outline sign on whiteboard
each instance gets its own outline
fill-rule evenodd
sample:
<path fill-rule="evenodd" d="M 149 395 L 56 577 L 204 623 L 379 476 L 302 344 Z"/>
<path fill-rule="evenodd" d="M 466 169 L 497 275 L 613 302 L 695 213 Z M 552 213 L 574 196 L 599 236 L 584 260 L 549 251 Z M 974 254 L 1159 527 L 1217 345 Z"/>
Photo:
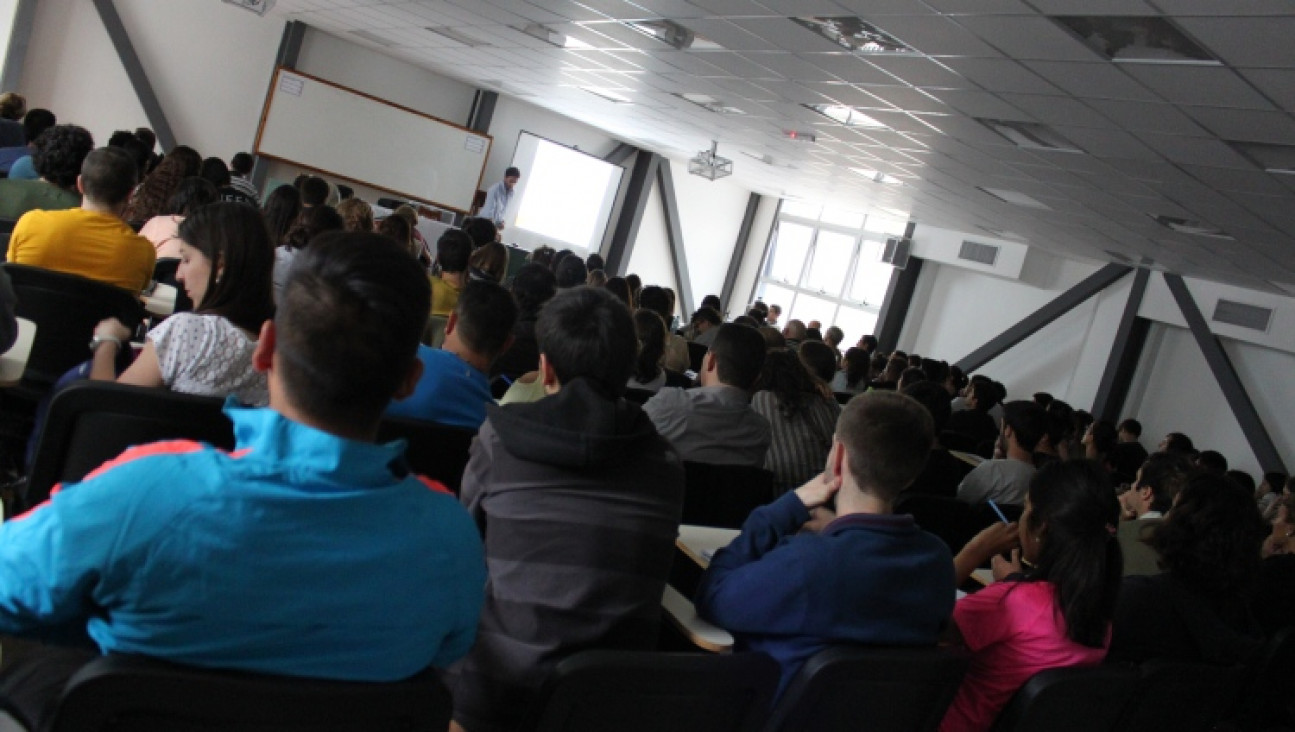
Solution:
<path fill-rule="evenodd" d="M 486 147 L 484 139 L 475 135 L 468 135 L 465 139 L 465 150 L 474 153 L 480 154 L 484 152 Z"/>
<path fill-rule="evenodd" d="M 280 81 L 279 88 L 282 93 L 297 97 L 300 97 L 305 86 L 305 80 L 300 77 L 287 74 L 282 74 Z"/>

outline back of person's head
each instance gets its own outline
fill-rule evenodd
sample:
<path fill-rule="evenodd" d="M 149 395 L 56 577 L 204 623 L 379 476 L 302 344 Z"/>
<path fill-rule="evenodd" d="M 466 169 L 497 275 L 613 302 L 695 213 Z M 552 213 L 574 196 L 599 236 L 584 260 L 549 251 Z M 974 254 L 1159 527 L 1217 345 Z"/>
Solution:
<path fill-rule="evenodd" d="M 586 280 L 586 284 L 596 287 L 604 287 L 608 279 L 606 273 L 601 269 L 589 270 Z"/>
<path fill-rule="evenodd" d="M 37 140 L 32 156 L 33 167 L 41 178 L 56 186 L 66 189 L 73 189 L 85 159 L 94 148 L 93 138 L 90 132 L 84 128 L 73 125 L 57 125 L 45 131 Z"/>
<path fill-rule="evenodd" d="M 1231 469 L 1225 472 L 1226 477 L 1244 489 L 1251 494 L 1255 492 L 1257 487 L 1253 476 L 1247 472 L 1237 469 Z"/>
<path fill-rule="evenodd" d="M 412 229 L 417 229 L 419 215 L 412 205 L 406 203 L 399 206 L 393 210 L 392 215 L 404 219 Z"/>
<path fill-rule="evenodd" d="M 1118 443 L 1118 437 L 1117 428 L 1108 420 L 1098 420 L 1092 424 L 1089 430 L 1089 436 L 1092 453 L 1087 456 L 1091 459 L 1096 459 L 1110 455 Z"/>
<path fill-rule="evenodd" d="M 918 354 L 914 353 L 907 356 L 908 366 L 910 368 L 920 368 L 924 358 Z"/>
<path fill-rule="evenodd" d="M 317 206 L 310 208 L 303 208 L 297 221 L 285 236 L 284 244 L 293 249 L 304 249 L 317 237 L 325 233 L 344 230 L 344 223 L 340 215 L 333 208 L 326 206 Z"/>
<path fill-rule="evenodd" d="M 1139 438 L 1142 433 L 1142 426 L 1138 420 L 1129 418 L 1122 421 L 1118 426 L 1118 431 L 1126 433 L 1135 438 Z"/>
<path fill-rule="evenodd" d="M 208 280 L 202 302 L 195 304 L 199 312 L 221 315 L 238 327 L 254 333 L 273 315 L 272 274 L 274 266 L 274 248 L 262 216 L 255 208 L 239 203 L 214 203 L 194 209 L 180 225 L 178 235 L 185 245 L 199 250 L 210 263 Z"/>
<path fill-rule="evenodd" d="M 827 328 L 823 336 L 823 341 L 834 348 L 839 347 L 845 336 L 843 331 L 838 327 L 833 325 Z"/>
<path fill-rule="evenodd" d="M 564 249 L 555 253 L 552 263 L 555 274 L 562 261 L 570 257 L 576 256 L 570 249 Z"/>
<path fill-rule="evenodd" d="M 145 127 L 141 127 L 135 129 L 134 134 L 137 140 L 151 153 L 156 146 L 157 139 L 156 134 L 153 130 Z"/>
<path fill-rule="evenodd" d="M 497 242 L 491 241 L 479 247 L 469 256 L 469 274 L 474 279 L 485 279 L 498 283 L 502 283 L 507 273 L 509 258 L 507 249 L 504 245 Z"/>
<path fill-rule="evenodd" d="M 56 117 L 49 109 L 37 108 L 27 112 L 22 121 L 25 139 L 29 143 L 34 142 L 42 133 L 56 124 Z"/>
<path fill-rule="evenodd" d="M 1218 475 L 1223 475 L 1227 473 L 1228 469 L 1228 460 L 1220 453 L 1213 450 L 1206 450 L 1199 453 L 1196 458 L 1196 465 L 1203 470 Z"/>
<path fill-rule="evenodd" d="M 625 277 L 611 277 L 603 287 L 625 304 L 627 308 L 633 310 L 637 309 L 630 286 Z"/>
<path fill-rule="evenodd" d="M 107 143 L 107 147 L 123 148 L 132 142 L 138 142 L 138 138 L 130 130 L 116 130 L 111 133 Z"/>
<path fill-rule="evenodd" d="M 785 337 L 775 327 L 767 326 L 757 326 L 758 331 L 765 342 L 766 349 L 771 351 L 776 350 L 783 350 L 787 349 L 787 342 Z M 744 316 L 733 321 L 735 324 L 746 325 L 745 322 L 738 323 L 745 318 L 754 321 L 748 316 Z"/>
<path fill-rule="evenodd" d="M 232 172 L 243 177 L 248 177 L 252 172 L 254 165 L 254 159 L 251 154 L 244 152 L 238 152 L 231 158 L 229 166 Z"/>
<path fill-rule="evenodd" d="M 1166 436 L 1161 445 L 1161 451 L 1172 452 L 1187 455 L 1193 454 L 1195 449 L 1191 439 L 1187 435 L 1177 432 L 1171 432 Z"/>
<path fill-rule="evenodd" d="M 942 432 L 952 413 L 951 404 L 948 393 L 940 384 L 928 380 L 913 383 L 904 386 L 902 393 L 920 402 L 932 417 L 934 429 L 936 436 Z"/>
<path fill-rule="evenodd" d="M 918 383 L 928 381 L 925 373 L 922 369 L 909 367 L 903 371 L 897 383 L 897 389 L 902 390 L 909 385 Z"/>
<path fill-rule="evenodd" d="M 564 289 L 576 287 L 584 285 L 587 278 L 587 271 L 583 261 L 573 255 L 563 259 L 556 267 L 555 274 L 558 287 Z"/>
<path fill-rule="evenodd" d="M 395 241 L 407 250 L 416 255 L 417 243 L 413 240 L 411 227 L 403 217 L 392 215 L 382 220 L 377 227 L 377 232 Z"/>
<path fill-rule="evenodd" d="M 596 252 L 589 254 L 585 261 L 587 271 L 592 272 L 596 270 L 605 270 L 605 261 L 601 255 Z"/>
<path fill-rule="evenodd" d="M 668 323 L 672 321 L 673 315 L 671 299 L 664 288 L 652 284 L 643 288 L 639 295 L 638 302 L 640 307 L 652 310 L 658 314 L 664 322 Z"/>
<path fill-rule="evenodd" d="M 856 347 L 848 348 L 842 359 L 842 365 L 846 375 L 846 385 L 852 389 L 868 381 L 870 370 L 870 359 L 866 350 Z"/>
<path fill-rule="evenodd" d="M 493 222 L 487 218 L 481 217 L 475 217 L 466 220 L 463 225 L 463 229 L 471 238 L 475 247 L 479 247 L 491 242 L 495 242 L 497 237 L 497 230 Z"/>
<path fill-rule="evenodd" d="M 22 119 L 26 112 L 26 98 L 17 92 L 6 92 L 0 95 L 0 119 L 18 121 Z"/>
<path fill-rule="evenodd" d="M 907 396 L 894 392 L 869 392 L 852 398 L 843 408 L 836 427 L 836 438 L 845 448 L 848 469 L 860 489 L 884 501 L 891 501 L 921 473 L 934 440 L 933 420 L 921 403 Z"/>
<path fill-rule="evenodd" d="M 179 145 L 174 148 L 165 156 L 164 160 L 171 160 L 178 170 L 181 178 L 199 176 L 202 166 L 203 159 L 197 151 L 189 146 Z"/>
<path fill-rule="evenodd" d="M 903 357 L 892 355 L 887 361 L 881 376 L 881 380 L 888 383 L 897 383 L 903 373 L 907 368 L 907 359 Z"/>
<path fill-rule="evenodd" d="M 354 197 L 354 189 L 347 185 L 339 183 L 335 185 L 342 201 L 348 200 Z"/>
<path fill-rule="evenodd" d="M 324 205 L 330 193 L 328 182 L 321 178 L 314 176 L 307 176 L 301 183 L 299 187 L 302 195 L 302 204 L 307 207 L 320 206 Z"/>
<path fill-rule="evenodd" d="M 1154 453 L 1149 455 L 1137 472 L 1137 488 L 1149 488 L 1152 492 L 1151 510 L 1163 513 L 1169 511 L 1176 497 L 1183 487 L 1191 471 L 1191 465 L 1185 456 L 1171 453 Z"/>
<path fill-rule="evenodd" d="M 749 309 L 758 312 L 758 319 L 762 321 L 767 320 L 768 316 L 770 313 L 770 307 L 761 300 L 756 300 Z M 781 314 L 781 309 L 779 308 L 776 313 Z"/>
<path fill-rule="evenodd" d="M 543 305 L 556 294 L 556 281 L 552 271 L 542 265 L 534 263 L 527 263 L 518 270 L 512 281 L 512 293 L 521 317 L 535 317 Z"/>
<path fill-rule="evenodd" d="M 968 385 L 969 380 L 961 368 L 955 365 L 950 365 L 949 370 L 949 382 L 955 392 L 961 392 Z"/>
<path fill-rule="evenodd" d="M 1054 401 L 1054 397 L 1050 393 L 1044 392 L 1038 392 L 1033 395 L 1034 402 L 1045 409 Z"/>
<path fill-rule="evenodd" d="M 788 340 L 802 341 L 806 339 L 807 333 L 807 329 L 803 321 L 796 319 L 788 320 L 782 332 Z"/>
<path fill-rule="evenodd" d="M 265 204 L 262 211 L 273 242 L 277 244 L 282 243 L 288 232 L 299 217 L 302 209 L 300 192 L 294 186 L 282 185 L 273 190 L 266 199 Z"/>
<path fill-rule="evenodd" d="M 757 327 L 763 327 L 766 321 L 763 311 L 757 308 L 750 308 L 744 317 L 749 318 L 757 323 Z"/>
<path fill-rule="evenodd" d="M 987 412 L 998 404 L 998 397 L 997 392 L 994 388 L 992 382 L 985 380 L 973 380 L 969 386 L 975 401 L 974 409 L 983 412 Z"/>
<path fill-rule="evenodd" d="M 579 378 L 609 398 L 616 398 L 623 394 L 636 363 L 638 344 L 633 319 L 629 310 L 604 288 L 577 287 L 559 291 L 540 311 L 536 326 L 536 334 L 539 350 L 563 386 Z"/>
<path fill-rule="evenodd" d="M 823 342 L 823 337 L 821 331 L 816 327 L 808 327 L 806 330 L 806 335 L 805 339 L 808 341 L 812 341 Z"/>
<path fill-rule="evenodd" d="M 696 325 L 696 324 L 705 323 L 712 327 L 722 324 L 722 318 L 718 311 L 708 306 L 703 306 L 694 312 L 690 319 L 690 323 Z"/>
<path fill-rule="evenodd" d="M 1074 410 L 1064 401 L 1053 399 L 1044 407 L 1048 417 L 1046 432 L 1050 443 L 1054 449 L 1062 442 L 1073 436 L 1074 425 L 1073 420 Z"/>
<path fill-rule="evenodd" d="M 466 271 L 473 247 L 472 239 L 464 232 L 460 230 L 450 229 L 443 232 L 437 242 L 437 260 L 443 272 L 450 273 L 458 273 Z"/>
<path fill-rule="evenodd" d="M 1047 414 L 1036 402 L 1020 400 L 1007 403 L 1003 405 L 1003 425 L 1011 429 L 1017 443 L 1026 451 L 1033 451 L 1046 432 L 1047 426 Z"/>
<path fill-rule="evenodd" d="M 553 248 L 546 245 L 541 245 L 530 252 L 527 257 L 527 261 L 549 268 L 552 272 L 556 252 Z"/>
<path fill-rule="evenodd" d="M 222 188 L 228 186 L 231 180 L 229 170 L 226 164 L 222 159 L 214 157 L 209 157 L 202 161 L 201 169 L 199 175 L 209 181 L 218 188 Z"/>
<path fill-rule="evenodd" d="M 733 324 L 723 324 L 719 329 L 710 347 L 709 352 L 716 362 L 716 370 L 719 381 L 723 384 L 749 390 L 753 387 L 760 374 L 766 355 L 766 347 L 765 340 L 758 331 Z"/>
<path fill-rule="evenodd" d="M 634 314 L 634 322 L 639 345 L 639 351 L 633 378 L 642 383 L 652 382 L 661 372 L 661 363 L 665 355 L 666 335 L 665 324 L 655 312 L 641 307 Z"/>
<path fill-rule="evenodd" d="M 430 308 L 430 286 L 426 275 L 411 255 L 396 243 L 377 234 L 332 232 L 319 237 L 294 259 L 281 295 L 275 321 L 276 363 L 287 398 L 298 410 L 327 424 L 374 425 L 412 369 Z"/>
<path fill-rule="evenodd" d="M 337 213 L 342 217 L 344 224 L 344 230 L 350 232 L 372 232 L 374 228 L 374 220 L 372 208 L 369 204 L 359 199 L 352 198 L 342 202 L 337 207 Z"/>
<path fill-rule="evenodd" d="M 1243 490 L 1224 476 L 1198 471 L 1188 477 L 1172 509 L 1152 535 L 1150 543 L 1158 552 L 1160 566 L 1192 590 L 1216 601 L 1226 598 L 1245 597 L 1255 579 L 1261 562 L 1260 548 L 1268 531 L 1250 492 Z"/>
<path fill-rule="evenodd" d="M 833 379 L 836 369 L 836 354 L 832 348 L 821 341 L 811 341 L 803 342 L 798 350 L 799 357 L 809 370 L 811 374 L 824 383 L 830 383 Z"/>
<path fill-rule="evenodd" d="M 82 165 L 80 176 L 81 188 L 86 199 L 105 206 L 114 207 L 126 202 L 137 182 L 137 165 L 130 155 L 120 148 L 105 147 L 93 150 L 86 157 Z"/>
<path fill-rule="evenodd" d="M 517 308 L 511 294 L 497 282 L 486 280 L 475 280 L 467 283 L 462 290 L 455 307 L 456 319 L 456 332 L 459 338 L 468 349 L 491 361 L 501 353 L 508 342 L 517 318 Z"/>
<path fill-rule="evenodd" d="M 1022 536 L 1033 536 L 1039 547 L 1034 569 L 1028 576 L 1029 581 L 1049 581 L 1055 588 L 1056 606 L 1063 618 L 1067 637 L 1074 642 L 1090 647 L 1104 647 L 1114 610 L 1123 573 L 1123 559 L 1117 535 L 1120 509 L 1105 472 L 1099 465 L 1087 459 L 1050 463 L 1036 473 L 1030 482 L 1026 511 L 1021 520 Z M 1021 402 L 1037 409 L 1042 410 L 1033 402 Z"/>
<path fill-rule="evenodd" d="M 949 377 L 949 366 L 947 362 L 938 360 L 931 358 L 923 358 L 920 367 L 928 380 L 940 385 L 945 384 Z"/>
<path fill-rule="evenodd" d="M 814 399 L 821 398 L 815 379 L 806 365 L 794 352 L 786 348 L 768 352 L 757 384 L 758 390 L 771 392 L 775 397 L 779 411 L 785 419 L 793 419 Z"/>
<path fill-rule="evenodd" d="M 1272 471 L 1270 472 L 1265 472 L 1262 477 L 1262 482 L 1266 484 L 1269 490 L 1276 491 L 1281 491 L 1287 480 L 1287 475 L 1281 472 Z"/>
<path fill-rule="evenodd" d="M 732 321 L 735 324 L 754 329 L 758 329 L 761 328 L 760 324 L 752 317 L 745 315 L 740 315 Z M 777 335 L 781 338 L 781 334 Z"/>
<path fill-rule="evenodd" d="M 889 363 L 889 358 L 885 354 L 873 351 L 870 356 L 870 371 L 874 378 L 885 381 L 885 370 Z"/>
<path fill-rule="evenodd" d="M 179 185 L 171 196 L 162 212 L 164 215 L 189 216 L 198 208 L 217 202 L 219 198 L 219 194 L 216 188 L 210 182 L 203 178 L 195 176 L 182 179 Z"/>
<path fill-rule="evenodd" d="M 870 353 L 876 353 L 878 346 L 878 340 L 875 335 L 868 334 L 861 337 L 858 342 L 858 346 L 864 349 Z"/>
<path fill-rule="evenodd" d="M 638 298 L 643 286 L 641 278 L 637 274 L 631 273 L 625 276 L 626 281 L 630 288 L 635 301 L 637 302 Z"/>
<path fill-rule="evenodd" d="M 703 297 L 700 303 L 700 307 L 709 307 L 713 309 L 722 316 L 723 310 L 722 303 L 719 297 L 716 295 L 711 294 Z"/>

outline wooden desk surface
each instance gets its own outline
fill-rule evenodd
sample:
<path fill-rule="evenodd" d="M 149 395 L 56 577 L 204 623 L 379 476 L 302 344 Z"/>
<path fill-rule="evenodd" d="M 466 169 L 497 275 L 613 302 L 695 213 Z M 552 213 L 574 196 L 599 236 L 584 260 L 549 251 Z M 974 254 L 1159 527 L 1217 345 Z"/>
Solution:
<path fill-rule="evenodd" d="M 9 350 L 0 356 L 0 386 L 12 386 L 17 384 L 21 381 L 32 347 L 38 326 L 34 322 L 24 318 L 17 318 L 18 332 L 16 340 Z"/>
<path fill-rule="evenodd" d="M 693 603 L 672 587 L 667 584 L 662 600 L 662 606 L 671 622 L 693 643 L 704 650 L 718 653 L 730 651 L 734 642 L 733 637 L 725 630 L 709 623 L 699 617 Z"/>
<path fill-rule="evenodd" d="M 954 457 L 974 467 L 979 465 L 985 459 L 977 455 L 965 452 L 950 450 L 949 453 Z"/>
<path fill-rule="evenodd" d="M 740 532 L 739 530 L 687 525 L 680 525 L 676 546 L 686 555 L 704 569 L 709 565 L 710 558 L 717 550 L 726 546 L 736 538 Z"/>

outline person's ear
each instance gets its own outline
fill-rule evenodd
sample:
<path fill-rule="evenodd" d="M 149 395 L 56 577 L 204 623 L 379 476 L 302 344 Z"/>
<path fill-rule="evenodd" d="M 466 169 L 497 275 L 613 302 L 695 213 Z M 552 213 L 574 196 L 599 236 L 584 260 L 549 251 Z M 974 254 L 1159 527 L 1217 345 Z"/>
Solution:
<path fill-rule="evenodd" d="M 835 486 L 839 489 L 843 482 L 846 468 L 846 451 L 842 442 L 834 436 L 831 448 L 829 452 L 827 470 Z"/>
<path fill-rule="evenodd" d="M 266 320 L 262 326 L 252 358 L 254 369 L 259 372 L 267 372 L 271 369 L 273 362 L 273 357 L 276 346 L 276 333 L 273 320 Z"/>
<path fill-rule="evenodd" d="M 449 315 L 445 326 L 444 335 L 447 336 L 451 335 L 457 327 L 458 320 L 457 311 L 452 311 Z"/>
<path fill-rule="evenodd" d="M 81 175 L 78 175 L 76 179 L 76 188 L 79 193 L 84 196 L 84 188 Z"/>
<path fill-rule="evenodd" d="M 703 371 L 708 372 L 714 371 L 717 367 L 715 355 L 712 351 L 707 351 L 703 363 Z"/>
<path fill-rule="evenodd" d="M 556 374 L 556 371 L 546 354 L 540 353 L 539 378 L 541 383 L 547 392 L 551 393 L 560 387 L 560 383 Z"/>
<path fill-rule="evenodd" d="M 412 395 L 416 389 L 418 383 L 424 371 L 424 362 L 419 358 L 415 357 L 408 370 L 401 380 L 393 396 L 394 400 L 402 400 Z"/>

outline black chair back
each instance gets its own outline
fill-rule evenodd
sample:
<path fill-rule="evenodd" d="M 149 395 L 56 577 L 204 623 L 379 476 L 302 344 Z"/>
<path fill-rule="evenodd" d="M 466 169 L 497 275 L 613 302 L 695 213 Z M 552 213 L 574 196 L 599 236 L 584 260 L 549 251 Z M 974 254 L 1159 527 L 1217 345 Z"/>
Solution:
<path fill-rule="evenodd" d="M 83 381 L 68 386 L 57 393 L 51 401 L 29 473 L 25 507 L 31 507 L 45 500 L 53 486 L 61 482 L 77 481 L 105 462 L 116 457 L 129 447 L 163 440 L 184 439 L 207 443 L 231 451 L 234 446 L 233 425 L 223 413 L 224 399 L 180 394 L 163 389 L 140 387 L 107 382 Z"/>
<path fill-rule="evenodd" d="M 48 729 L 52 732 L 93 732 L 115 730 L 191 732 L 219 730 L 341 731 L 353 730 L 443 732 L 448 728 L 452 705 L 450 695 L 434 671 L 426 671 L 408 680 L 388 683 L 344 682 L 198 669 L 137 657 L 107 656 L 88 663 L 67 684 Z"/>
<path fill-rule="evenodd" d="M 851 399 L 858 394 L 851 392 L 834 392 L 834 396 L 838 404 L 843 405 L 847 404 Z"/>
<path fill-rule="evenodd" d="M 612 651 L 583 651 L 560 662 L 546 684 L 539 703 L 521 729 L 527 732 L 655 732 L 752 732 L 761 728 L 779 680 L 779 665 L 762 652 L 725 655 Z"/>
<path fill-rule="evenodd" d="M 405 439 L 408 443 L 406 457 L 411 469 L 416 473 L 441 482 L 457 495 L 459 491 L 463 473 L 469 458 L 469 450 L 478 430 L 453 427 L 424 421 L 399 418 L 385 418 L 379 426 L 379 441 Z"/>
<path fill-rule="evenodd" d="M 958 689 L 969 663 L 967 652 L 948 648 L 891 648 L 838 646 L 821 651 L 809 659 L 788 686 L 765 728 L 765 732 L 798 732 L 805 729 L 820 732 L 843 732 L 866 729 L 870 732 L 918 732 L 937 729 Z"/>
<path fill-rule="evenodd" d="M 1247 676 L 1245 687 L 1246 691 L 1238 701 L 1228 720 L 1238 728 L 1246 731 L 1295 728 L 1295 701 L 1289 691 L 1295 682 L 1295 626 L 1288 626 L 1275 633 L 1268 643 L 1263 653 Z"/>
<path fill-rule="evenodd" d="M 896 502 L 894 512 L 912 515 L 916 523 L 924 530 L 935 535 L 946 543 L 955 556 L 985 525 L 972 506 L 955 498 L 917 494 L 902 494 Z"/>
<path fill-rule="evenodd" d="M 7 257 L 7 251 L 12 232 L 17 222 L 12 219 L 0 219 L 0 261 L 4 261 Z"/>
<path fill-rule="evenodd" d="M 735 465 L 718 465 L 685 461 L 686 486 L 682 519 L 682 524 L 727 528 L 740 528 L 752 510 L 773 500 L 774 477 L 772 472 L 759 468 Z"/>
<path fill-rule="evenodd" d="M 1110 665 L 1093 667 L 1053 669 L 1036 674 L 1018 691 L 1000 714 L 993 728 L 993 732 L 1102 732 L 1113 730 L 1124 708 L 1137 690 L 1138 672 L 1129 668 Z"/>
<path fill-rule="evenodd" d="M 700 374 L 704 357 L 710 347 L 699 343 L 688 341 L 687 346 L 689 356 L 690 370 Z"/>
<path fill-rule="evenodd" d="M 629 401 L 641 406 L 654 396 L 657 392 L 647 389 L 631 388 L 627 388 L 624 394 L 624 398 Z"/>
<path fill-rule="evenodd" d="M 187 294 L 184 288 L 176 279 L 176 272 L 180 260 L 175 258 L 164 258 L 156 260 L 153 277 L 154 282 L 171 286 L 176 288 L 176 299 L 173 313 L 186 312 L 192 311 L 194 304 Z"/>
<path fill-rule="evenodd" d="M 1142 664 L 1136 695 L 1125 710 L 1115 729 L 1130 732 L 1154 729 L 1173 730 L 1177 732 L 1210 732 L 1232 707 L 1240 693 L 1245 671 L 1244 666 L 1219 666 L 1203 664 L 1152 660 Z"/>
<path fill-rule="evenodd" d="M 87 346 L 98 323 L 106 318 L 115 317 L 133 329 L 143 318 L 143 307 L 135 295 L 119 288 L 83 277 L 35 267 L 5 263 L 4 268 L 9 275 L 17 298 L 16 315 L 32 321 L 37 325 L 37 333 L 24 375 L 24 381 L 47 388 L 72 367 L 91 358 Z"/>

